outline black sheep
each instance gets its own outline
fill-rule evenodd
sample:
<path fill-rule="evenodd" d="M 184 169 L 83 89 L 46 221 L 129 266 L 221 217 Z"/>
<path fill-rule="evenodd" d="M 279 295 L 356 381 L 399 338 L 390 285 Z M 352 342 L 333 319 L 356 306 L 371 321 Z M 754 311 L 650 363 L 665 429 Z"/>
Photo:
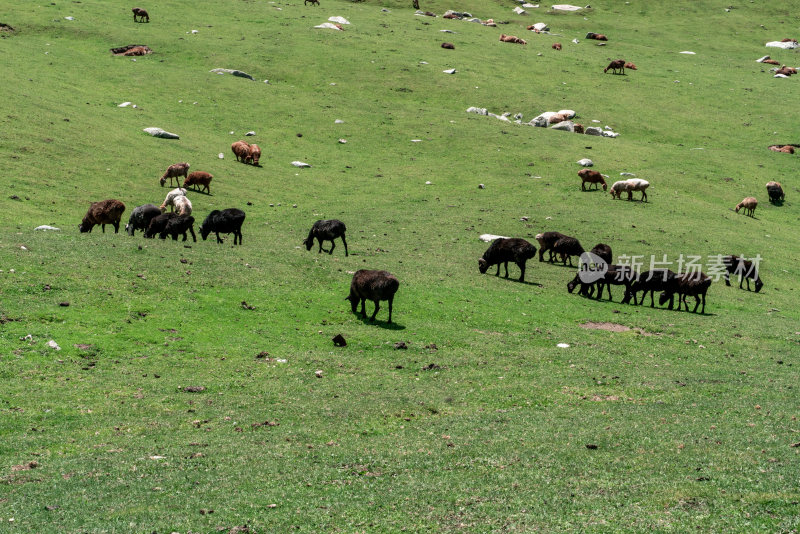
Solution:
<path fill-rule="evenodd" d="M 650 292 L 651 302 L 651 307 L 654 307 L 654 291 L 664 291 L 673 281 L 676 276 L 674 272 L 668 269 L 653 269 L 639 274 L 634 280 L 628 293 L 623 299 L 622 303 L 627 303 L 632 297 L 634 304 L 637 304 L 637 299 L 636 295 L 640 291 L 644 292 L 641 299 L 638 303 L 639 305 L 643 304 L 648 292 Z M 669 309 L 673 308 L 674 302 L 670 298 Z"/>
<path fill-rule="evenodd" d="M 593 295 L 597 282 L 586 283 L 582 281 L 580 277 L 580 272 L 567 284 L 568 293 L 572 293 L 579 284 L 580 286 L 579 294 L 591 298 Z"/>
<path fill-rule="evenodd" d="M 511 261 L 515 262 L 521 270 L 520 281 L 524 281 L 525 269 L 527 260 L 535 256 L 536 252 L 536 248 L 526 240 L 518 238 L 497 238 L 489 247 L 479 260 L 479 271 L 485 274 L 489 267 L 497 265 L 496 277 L 500 274 L 500 264 L 504 264 L 505 268 L 505 277 L 508 278 L 508 262 Z"/>
<path fill-rule="evenodd" d="M 676 292 L 679 297 L 678 309 L 680 310 L 682 302 L 688 312 L 688 304 L 686 301 L 686 296 L 695 296 L 696 303 L 692 313 L 696 312 L 702 300 L 702 309 L 700 313 L 704 314 L 706 299 L 706 293 L 712 282 L 711 278 L 699 271 L 698 272 L 684 273 L 675 277 L 672 282 L 667 284 L 664 292 L 660 295 L 659 302 L 662 306 L 669 299 L 671 303 L 674 295 Z"/>
<path fill-rule="evenodd" d="M 549 251 L 549 260 L 552 264 L 554 260 L 554 255 L 552 249 L 553 245 L 560 239 L 567 236 L 558 232 L 551 231 L 537 234 L 535 238 L 540 245 L 539 254 L 539 261 L 543 263 L 543 254 L 545 251 Z"/>
<path fill-rule="evenodd" d="M 780 183 L 775 181 L 771 181 L 766 184 L 770 203 L 777 203 L 784 200 L 785 198 L 784 192 Z"/>
<path fill-rule="evenodd" d="M 612 265 L 613 255 L 612 250 L 610 246 L 602 243 L 599 243 L 593 247 L 590 251 L 590 253 L 594 254 L 604 260 L 608 265 Z"/>
<path fill-rule="evenodd" d="M 234 245 L 236 245 L 238 240 L 238 244 L 242 245 L 242 237 L 241 228 L 245 219 L 245 212 L 236 208 L 230 208 L 223 210 L 213 210 L 205 219 L 199 229 L 202 239 L 206 240 L 208 236 L 211 232 L 215 232 L 218 244 L 223 242 L 219 235 L 221 233 L 229 234 L 234 233 Z"/>
<path fill-rule="evenodd" d="M 599 289 L 596 299 L 601 300 L 603 293 L 605 287 L 607 289 L 609 301 L 613 300 L 610 288 L 611 285 L 621 285 L 625 286 L 625 297 L 631 293 L 631 286 L 635 278 L 635 273 L 630 265 L 609 265 L 608 271 L 597 282 Z"/>
<path fill-rule="evenodd" d="M 146 231 L 151 220 L 155 217 L 161 214 L 161 212 L 159 208 L 152 204 L 144 204 L 146 205 L 137 206 L 133 211 L 125 228 L 125 229 L 130 236 L 134 235 L 136 230 Z"/>
<path fill-rule="evenodd" d="M 315 237 L 319 243 L 319 248 L 318 252 L 320 253 L 324 250 L 322 246 L 323 241 L 330 241 L 332 245 L 328 253 L 332 254 L 335 247 L 334 239 L 340 237 L 344 245 L 346 256 L 349 256 L 347 245 L 345 238 L 346 226 L 341 220 L 331 219 L 333 220 L 318 220 L 312 226 L 307 238 L 303 242 L 309 252 L 313 246 Z"/>
<path fill-rule="evenodd" d="M 375 309 L 370 319 L 373 322 L 379 310 L 379 301 L 387 299 L 389 308 L 389 317 L 387 322 L 391 323 L 393 299 L 399 287 L 399 281 L 395 276 L 384 270 L 362 270 L 355 272 L 351 283 L 350 294 L 345 298 L 351 302 L 352 313 L 356 313 L 358 304 L 360 301 L 362 317 L 366 318 L 365 301 L 370 300 L 375 303 Z"/>
<path fill-rule="evenodd" d="M 187 241 L 187 232 L 191 233 L 194 242 L 196 242 L 196 235 L 193 229 L 194 217 L 190 215 L 179 215 L 168 220 L 164 229 L 159 236 L 162 239 L 166 239 L 167 235 L 171 235 L 173 240 L 177 240 L 179 235 L 183 235 L 183 241 Z"/>
<path fill-rule="evenodd" d="M 576 256 L 580 257 L 585 251 L 577 239 L 570 237 L 562 237 L 552 246 L 552 252 L 560 256 L 564 265 L 566 265 L 569 259 L 569 265 L 572 266 L 572 256 Z"/>
<path fill-rule="evenodd" d="M 177 214 L 173 212 L 164 213 L 152 218 L 144 234 L 144 238 L 155 238 L 155 236 L 163 232 L 166 227 L 169 220 L 177 216 Z"/>
<path fill-rule="evenodd" d="M 747 290 L 750 291 L 750 279 L 754 280 L 755 284 L 755 292 L 759 292 L 763 286 L 763 282 L 760 277 L 757 266 L 752 261 L 732 255 L 722 257 L 726 270 L 724 277 L 726 286 L 731 286 L 729 278 L 731 274 L 740 276 L 740 289 L 742 289 L 742 285 L 745 280 L 747 281 Z"/>

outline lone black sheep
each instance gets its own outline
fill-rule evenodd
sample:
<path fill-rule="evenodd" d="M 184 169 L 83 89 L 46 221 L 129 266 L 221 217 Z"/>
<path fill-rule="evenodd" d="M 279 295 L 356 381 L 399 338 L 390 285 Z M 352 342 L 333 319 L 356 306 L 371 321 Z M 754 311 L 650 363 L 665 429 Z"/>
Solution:
<path fill-rule="evenodd" d="M 504 264 L 505 268 L 505 277 L 508 278 L 508 262 L 513 261 L 521 269 L 520 281 L 524 282 L 525 269 L 527 260 L 534 257 L 536 253 L 536 249 L 532 244 L 525 240 L 520 238 L 497 238 L 489 247 L 479 260 L 479 271 L 484 274 L 492 265 L 497 265 L 496 277 L 500 274 L 500 264 Z"/>
<path fill-rule="evenodd" d="M 218 244 L 223 242 L 219 235 L 221 233 L 229 234 L 234 233 L 234 245 L 236 245 L 238 237 L 238 244 L 242 245 L 242 237 L 241 228 L 245 219 L 245 212 L 236 208 L 231 208 L 223 210 L 213 210 L 206 218 L 200 227 L 200 233 L 203 240 L 207 239 L 208 235 L 213 231 L 216 235 Z"/>

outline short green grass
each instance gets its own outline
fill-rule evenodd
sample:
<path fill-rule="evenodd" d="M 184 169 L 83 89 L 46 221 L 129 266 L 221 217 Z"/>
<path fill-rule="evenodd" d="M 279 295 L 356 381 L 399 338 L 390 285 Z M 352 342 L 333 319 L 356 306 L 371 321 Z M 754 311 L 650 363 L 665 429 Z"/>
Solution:
<path fill-rule="evenodd" d="M 128 4 L 92 1 L 0 5 L 0 20 L 17 29 L 0 37 L 4 69 L 0 146 L 5 171 L 0 242 L 0 532 L 218 532 L 247 524 L 254 532 L 637 532 L 794 532 L 798 521 L 798 364 L 796 157 L 767 151 L 769 144 L 798 142 L 790 101 L 794 79 L 776 80 L 755 59 L 765 54 L 795 66 L 797 52 L 763 48 L 766 41 L 796 36 L 795 2 L 780 8 L 749 2 L 727 12 L 715 3 L 611 2 L 580 13 L 556 14 L 542 8 L 523 18 L 503 2 L 422 2 L 425 10 L 458 9 L 509 23 L 496 28 L 415 15 L 405 2 L 253 2 L 145 4 L 152 22 L 134 25 Z M 532 238 L 545 229 L 577 236 L 586 247 L 609 242 L 617 255 L 761 255 L 765 287 L 759 295 L 714 283 L 704 315 L 625 305 L 587 300 L 564 290 L 574 270 L 530 261 L 525 284 L 477 273 L 481 232 Z M 190 193 L 198 223 L 211 209 L 245 208 L 244 245 L 163 241 L 106 232 L 77 233 L 89 201 L 118 197 L 129 207 L 164 200 L 156 179 L 177 160 L 214 174 L 210 195 Z M 389 326 L 384 305 L 375 324 L 353 315 L 345 298 L 353 270 L 387 268 L 402 281 Z M 470 105 L 531 118 L 543 111 L 571 108 L 586 127 L 595 119 L 621 133 L 616 140 L 566 134 L 464 113 Z M 581 193 L 575 161 L 587 156 L 613 178 L 626 171 L 651 181 L 650 203 L 615 201 L 602 192 Z M 311 224 L 318 218 L 341 218 L 348 225 L 349 258 L 339 243 L 332 257 L 299 247 Z M 250 129 L 263 152 L 260 168 L 238 164 L 228 147 Z M 109 47 L 147 43 L 156 53 L 133 60 L 109 55 Z M 602 75 L 603 66 L 620 56 L 640 66 L 626 76 Z M 768 204 L 764 184 L 781 180 L 788 198 L 781 207 Z M 333 14 L 352 21 L 343 33 L 311 29 Z M 750 194 L 761 201 L 753 219 L 730 208 Z M 633 328 L 625 333 L 582 329 L 585 321 L 612 322 Z M 178 142 L 151 138 L 140 130 L 155 125 L 182 135 Z M 209 74 L 216 67 L 242 69 L 258 81 Z M 523 27 L 542 20 L 559 36 L 535 36 Z M 528 38 L 527 47 L 498 42 L 500 32 Z M 582 38 L 588 30 L 609 35 L 605 48 Z M 33 232 L 40 223 L 58 226 L 61 232 Z M 339 349 L 330 340 L 340 332 L 349 344 Z M 291 167 L 293 159 L 312 163 L 310 170 Z"/>

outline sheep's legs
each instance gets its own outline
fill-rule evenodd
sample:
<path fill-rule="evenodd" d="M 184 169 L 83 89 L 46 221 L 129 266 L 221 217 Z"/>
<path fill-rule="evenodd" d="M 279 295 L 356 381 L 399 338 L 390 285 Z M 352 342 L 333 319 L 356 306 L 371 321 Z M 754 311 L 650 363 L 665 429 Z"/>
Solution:
<path fill-rule="evenodd" d="M 392 309 L 393 299 L 394 295 L 393 295 L 389 297 L 388 302 L 389 310 L 389 314 L 388 323 L 390 323 L 392 322 L 391 318 L 392 314 Z"/>
<path fill-rule="evenodd" d="M 341 236 L 345 249 L 346 257 L 349 255 L 348 250 L 348 249 L 344 234 Z"/>
<path fill-rule="evenodd" d="M 332 238 L 331 241 L 332 244 L 330 250 L 328 252 L 331 256 L 335 247 L 335 242 Z"/>
<path fill-rule="evenodd" d="M 520 282 L 524 282 L 524 278 L 526 265 L 525 262 L 517 262 L 517 264 L 521 271 L 520 279 L 519 280 Z"/>
<path fill-rule="evenodd" d="M 375 309 L 370 319 L 370 321 L 375 321 L 376 316 L 380 308 L 378 299 L 374 301 L 375 305 Z"/>
<path fill-rule="evenodd" d="M 366 300 L 367 299 L 363 298 L 361 300 L 361 310 L 362 318 L 366 318 L 366 309 L 365 304 Z"/>
<path fill-rule="evenodd" d="M 193 242 L 197 242 L 196 235 L 193 229 L 193 227 L 190 227 L 189 230 L 192 236 L 193 240 Z M 185 234 L 184 237 L 186 238 Z"/>

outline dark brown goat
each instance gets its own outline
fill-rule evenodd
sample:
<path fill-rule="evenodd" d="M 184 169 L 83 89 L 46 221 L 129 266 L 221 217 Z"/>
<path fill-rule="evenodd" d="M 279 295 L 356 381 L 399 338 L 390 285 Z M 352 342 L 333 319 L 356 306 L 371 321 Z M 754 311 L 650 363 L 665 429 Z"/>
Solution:
<path fill-rule="evenodd" d="M 752 279 L 755 284 L 755 292 L 758 293 L 763 286 L 763 282 L 760 277 L 758 270 L 757 264 L 749 260 L 734 255 L 724 256 L 722 261 L 725 266 L 726 270 L 724 277 L 726 286 L 731 286 L 729 278 L 731 274 L 740 276 L 740 289 L 742 289 L 743 282 L 747 280 L 747 290 L 750 291 L 750 280 Z"/>
<path fill-rule="evenodd" d="M 104 234 L 106 224 L 113 224 L 116 233 L 118 233 L 120 223 L 122 215 L 125 210 L 125 206 L 123 202 L 115 199 L 109 199 L 92 203 L 89 209 L 83 219 L 79 227 L 81 233 L 90 232 L 95 225 L 100 225 Z"/>
<path fill-rule="evenodd" d="M 702 300 L 702 309 L 700 313 L 704 314 L 707 292 L 712 282 L 711 278 L 703 273 L 699 272 L 685 273 L 676 276 L 673 282 L 668 284 L 664 292 L 662 292 L 659 298 L 659 302 L 662 306 L 668 299 L 671 303 L 673 296 L 676 292 L 679 298 L 678 303 L 678 311 L 681 307 L 681 302 L 685 307 L 688 312 L 688 304 L 686 301 L 686 296 L 694 296 L 696 300 L 695 306 L 691 313 L 696 312 Z"/>
<path fill-rule="evenodd" d="M 350 300 L 352 312 L 356 313 L 359 301 L 361 305 L 361 315 L 366 319 L 366 299 L 374 302 L 375 308 L 370 320 L 374 321 L 379 309 L 379 301 L 384 300 L 388 301 L 389 312 L 388 323 L 391 323 L 393 300 L 399 286 L 399 281 L 395 276 L 385 270 L 361 270 L 355 271 L 351 284 L 350 293 L 346 300 Z"/>
<path fill-rule="evenodd" d="M 619 74 L 616 72 L 620 69 L 622 74 L 624 74 L 625 66 L 625 61 L 621 59 L 617 59 L 619 60 L 614 60 L 610 62 L 608 66 L 603 70 L 605 74 L 608 70 L 612 70 L 613 74 Z"/>

